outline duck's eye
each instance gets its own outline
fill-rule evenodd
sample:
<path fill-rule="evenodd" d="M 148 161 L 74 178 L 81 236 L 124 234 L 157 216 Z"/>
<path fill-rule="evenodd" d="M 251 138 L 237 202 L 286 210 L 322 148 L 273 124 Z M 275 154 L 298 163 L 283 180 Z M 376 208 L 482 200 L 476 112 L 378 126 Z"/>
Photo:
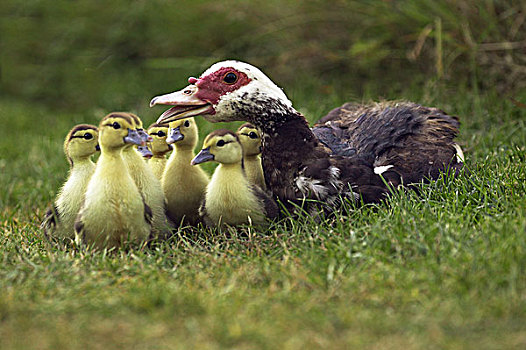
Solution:
<path fill-rule="evenodd" d="M 219 140 L 216 145 L 216 146 L 221 147 L 223 147 L 225 145 L 225 141 L 223 140 Z"/>
<path fill-rule="evenodd" d="M 189 121 L 185 121 L 184 125 L 185 127 L 189 127 L 190 126 L 190 122 Z"/>
<path fill-rule="evenodd" d="M 162 137 L 166 136 L 166 135 L 163 131 L 159 131 L 158 133 L 157 131 L 157 136 Z"/>
<path fill-rule="evenodd" d="M 120 129 L 121 127 L 121 126 L 118 122 L 114 122 L 114 123 L 110 125 L 115 129 Z"/>
<path fill-rule="evenodd" d="M 258 138 L 258 136 L 255 132 L 251 132 L 247 135 L 252 139 L 254 139 Z"/>
<path fill-rule="evenodd" d="M 228 73 L 224 76 L 223 81 L 228 84 L 234 84 L 237 80 L 238 78 L 236 74 L 232 72 Z"/>
<path fill-rule="evenodd" d="M 85 133 L 83 137 L 84 139 L 89 140 L 93 138 L 93 135 L 90 133 Z"/>

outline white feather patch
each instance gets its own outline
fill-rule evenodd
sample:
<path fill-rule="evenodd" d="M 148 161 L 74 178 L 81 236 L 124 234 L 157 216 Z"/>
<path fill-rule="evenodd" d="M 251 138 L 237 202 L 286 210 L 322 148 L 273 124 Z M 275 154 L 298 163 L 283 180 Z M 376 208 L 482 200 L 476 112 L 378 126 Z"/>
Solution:
<path fill-rule="evenodd" d="M 305 197 L 309 194 L 312 194 L 318 200 L 322 200 L 330 202 L 329 205 L 338 198 L 334 196 L 328 197 L 329 193 L 329 188 L 326 186 L 331 186 L 339 191 L 340 191 L 342 187 L 342 183 L 339 179 L 340 173 L 340 169 L 336 167 L 332 166 L 329 168 L 330 176 L 327 182 L 323 183 L 322 180 L 304 176 L 303 173 L 304 169 L 295 180 L 297 188 L 303 193 Z"/>
<path fill-rule="evenodd" d="M 380 175 L 389 169 L 395 166 L 391 165 L 386 165 L 384 166 L 379 166 L 374 168 L 374 173 L 378 175 Z"/>
<path fill-rule="evenodd" d="M 456 152 L 456 156 L 457 162 L 462 163 L 464 163 L 465 160 L 463 152 L 460 146 L 456 143 L 454 143 L 453 146 L 455 148 Z"/>
<path fill-rule="evenodd" d="M 320 180 L 307 177 L 303 176 L 298 176 L 296 180 L 296 184 L 300 191 L 305 195 L 312 193 L 318 199 L 324 199 L 328 192 L 326 186 L 322 185 Z"/>
<path fill-rule="evenodd" d="M 340 169 L 334 166 L 331 166 L 329 170 L 330 170 L 331 175 L 333 179 L 338 179 L 340 175 Z"/>

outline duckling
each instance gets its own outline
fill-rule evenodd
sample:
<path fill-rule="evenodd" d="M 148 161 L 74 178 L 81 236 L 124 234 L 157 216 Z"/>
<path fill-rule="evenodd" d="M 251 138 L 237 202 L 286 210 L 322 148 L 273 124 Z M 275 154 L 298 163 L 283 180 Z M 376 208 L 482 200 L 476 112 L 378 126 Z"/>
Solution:
<path fill-rule="evenodd" d="M 153 235 L 163 235 L 168 233 L 169 229 L 168 221 L 165 214 L 165 198 L 160 181 L 156 178 L 151 169 L 138 151 L 132 145 L 128 145 L 123 148 L 122 156 L 134 181 L 143 197 L 147 205 L 151 208 L 152 215 Z M 131 113 L 121 113 L 129 116 L 134 122 L 134 127 L 144 143 L 153 139 L 142 129 L 142 122 L 139 117 Z"/>
<path fill-rule="evenodd" d="M 168 132 L 168 126 L 166 125 L 153 123 L 148 129 L 148 134 L 152 137 L 153 141 L 149 145 L 151 149 L 152 155 L 148 163 L 154 174 L 161 182 L 162 176 L 167 162 L 166 154 L 172 150 L 172 146 L 166 143 L 166 140 Z"/>
<path fill-rule="evenodd" d="M 85 124 L 80 124 L 72 128 L 67 135 L 64 144 L 64 152 L 68 160 L 70 167 L 68 178 L 61 188 L 54 203 L 53 208 L 48 210 L 41 226 L 47 238 L 55 237 L 60 238 L 74 238 L 74 225 L 76 217 L 80 209 L 88 183 L 95 169 L 95 165 L 91 158 L 99 150 L 98 143 L 98 131 L 96 126 Z"/>
<path fill-rule="evenodd" d="M 229 130 L 221 129 L 209 134 L 205 139 L 202 150 L 192 161 L 193 165 L 213 160 L 219 163 L 206 189 L 206 193 L 199 210 L 201 216 L 205 224 L 212 227 L 226 225 L 252 224 L 260 225 L 265 223 L 267 218 L 271 219 L 277 217 L 279 213 L 277 205 L 270 197 L 257 186 L 251 184 L 245 175 L 243 168 L 243 152 L 241 144 L 237 135 Z"/>
<path fill-rule="evenodd" d="M 174 149 L 168 160 L 162 179 L 162 184 L 167 203 L 167 215 L 176 225 L 185 224 L 196 225 L 199 221 L 199 216 L 198 211 L 202 196 L 209 181 L 208 175 L 199 167 L 193 167 L 190 162 L 194 156 L 194 151 L 198 138 L 198 130 L 194 118 L 186 118 L 169 124 L 170 128 L 166 142 L 173 145 Z"/>
<path fill-rule="evenodd" d="M 265 191 L 266 187 L 260 154 L 262 149 L 261 136 L 259 130 L 249 123 L 245 123 L 239 127 L 236 133 L 238 136 L 243 149 L 243 157 L 245 173 L 250 183 L 255 184 Z"/>
<path fill-rule="evenodd" d="M 84 241 L 97 247 L 117 247 L 127 241 L 138 242 L 148 239 L 151 232 L 151 211 L 141 195 L 138 188 L 133 180 L 122 156 L 123 150 L 127 145 L 141 144 L 142 140 L 135 129 L 135 124 L 129 114 L 116 112 L 108 115 L 102 119 L 99 128 L 99 142 L 101 150 L 101 155 L 97 163 L 95 171 L 88 184 L 84 203 L 78 215 L 75 225 L 76 235 Z"/>

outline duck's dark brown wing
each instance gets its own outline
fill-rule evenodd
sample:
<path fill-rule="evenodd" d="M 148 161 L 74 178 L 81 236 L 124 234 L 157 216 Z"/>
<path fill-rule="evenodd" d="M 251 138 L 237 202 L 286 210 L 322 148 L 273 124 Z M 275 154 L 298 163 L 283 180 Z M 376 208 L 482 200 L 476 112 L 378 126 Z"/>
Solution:
<path fill-rule="evenodd" d="M 436 108 L 430 108 L 407 102 L 396 103 L 380 103 L 367 106 L 349 103 L 335 109 L 317 123 L 313 129 L 314 133 L 325 146 L 331 149 L 333 156 L 357 158 L 367 164 L 371 164 L 374 172 L 388 178 L 393 184 L 418 182 L 427 178 L 436 178 L 440 172 L 451 166 L 456 172 L 463 166 L 457 158 L 457 147 L 453 139 L 458 135 L 459 122 L 457 118 L 449 115 Z"/>

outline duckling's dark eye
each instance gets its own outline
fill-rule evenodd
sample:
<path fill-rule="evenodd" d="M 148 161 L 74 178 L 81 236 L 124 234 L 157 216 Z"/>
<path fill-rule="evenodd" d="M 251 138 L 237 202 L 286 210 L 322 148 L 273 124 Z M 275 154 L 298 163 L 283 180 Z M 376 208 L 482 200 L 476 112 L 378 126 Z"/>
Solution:
<path fill-rule="evenodd" d="M 166 136 L 166 135 L 163 131 L 159 131 L 158 133 L 157 131 L 157 136 L 162 137 Z"/>
<path fill-rule="evenodd" d="M 255 132 L 251 132 L 247 135 L 252 139 L 254 139 L 258 138 L 258 136 Z"/>
<path fill-rule="evenodd" d="M 83 137 L 84 139 L 89 140 L 93 138 L 93 135 L 90 133 L 85 133 Z"/>
<path fill-rule="evenodd" d="M 190 122 L 189 121 L 185 121 L 184 125 L 185 127 L 189 127 L 190 126 Z"/>
<path fill-rule="evenodd" d="M 231 72 L 229 73 L 228 73 L 223 77 L 223 81 L 228 84 L 234 84 L 237 80 L 238 78 L 236 74 Z"/>
<path fill-rule="evenodd" d="M 225 141 L 223 140 L 219 140 L 216 145 L 216 146 L 221 147 L 223 147 L 225 145 Z"/>
<path fill-rule="evenodd" d="M 121 127 L 121 126 L 118 122 L 114 122 L 114 123 L 110 125 L 115 129 L 120 129 Z"/>

